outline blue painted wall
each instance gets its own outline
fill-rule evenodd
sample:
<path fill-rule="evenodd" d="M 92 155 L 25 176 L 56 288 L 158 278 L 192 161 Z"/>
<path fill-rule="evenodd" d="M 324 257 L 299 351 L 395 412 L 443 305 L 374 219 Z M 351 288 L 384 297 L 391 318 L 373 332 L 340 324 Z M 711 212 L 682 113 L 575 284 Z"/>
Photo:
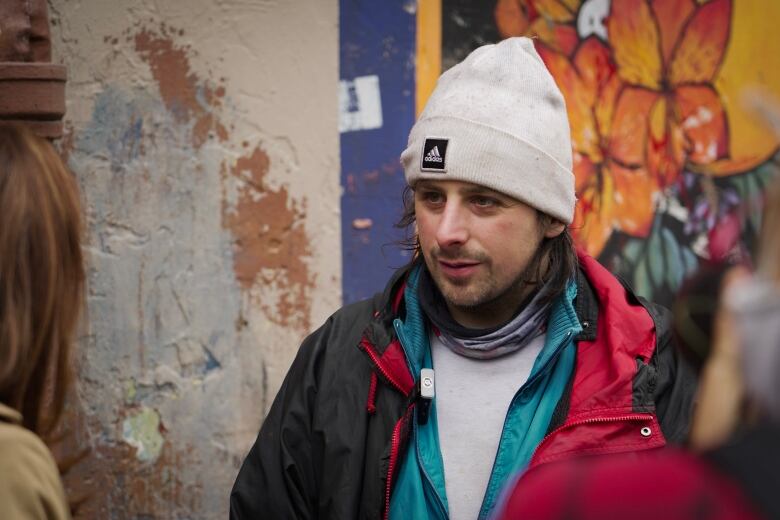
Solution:
<path fill-rule="evenodd" d="M 409 257 L 394 242 L 403 237 L 403 232 L 392 227 L 402 212 L 402 192 L 405 184 L 399 159 L 415 116 L 415 59 L 416 1 L 340 0 L 340 79 L 350 81 L 357 77 L 375 75 L 379 77 L 383 124 L 381 128 L 343 132 L 341 136 L 341 180 L 343 191 L 341 206 L 342 213 L 343 297 L 347 304 L 366 297 L 383 289 L 393 269 L 406 263 Z M 355 219 L 371 219 L 372 225 L 368 229 L 355 229 Z"/>

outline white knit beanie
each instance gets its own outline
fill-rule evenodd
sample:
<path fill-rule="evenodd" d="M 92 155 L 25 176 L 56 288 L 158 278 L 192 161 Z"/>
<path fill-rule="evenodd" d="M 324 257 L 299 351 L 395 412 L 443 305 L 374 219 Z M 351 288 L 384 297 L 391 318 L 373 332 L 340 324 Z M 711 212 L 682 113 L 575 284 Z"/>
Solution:
<path fill-rule="evenodd" d="M 413 187 L 418 179 L 455 180 L 479 184 L 510 196 L 567 224 L 572 223 L 575 199 L 570 131 L 564 99 L 530 39 L 517 37 L 477 48 L 464 61 L 442 74 L 422 113 L 410 132 L 408 144 L 401 157 L 407 183 Z"/>

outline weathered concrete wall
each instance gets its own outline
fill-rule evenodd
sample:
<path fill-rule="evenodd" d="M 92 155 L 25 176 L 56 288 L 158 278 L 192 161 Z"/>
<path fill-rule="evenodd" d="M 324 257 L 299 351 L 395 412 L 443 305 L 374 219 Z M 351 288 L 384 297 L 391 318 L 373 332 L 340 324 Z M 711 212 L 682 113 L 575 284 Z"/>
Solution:
<path fill-rule="evenodd" d="M 68 409 L 65 425 L 73 432 L 58 449 L 62 456 L 89 452 L 67 475 L 66 485 L 73 498 L 90 495 L 78 511 L 82 518 L 225 518 L 230 486 L 303 336 L 340 305 L 339 152 L 337 113 L 338 57 L 337 0 L 131 0 L 120 2 L 50 0 L 54 62 L 68 65 L 66 136 L 60 144 L 82 187 L 87 209 L 89 276 L 88 318 L 80 347 L 77 392 Z"/>

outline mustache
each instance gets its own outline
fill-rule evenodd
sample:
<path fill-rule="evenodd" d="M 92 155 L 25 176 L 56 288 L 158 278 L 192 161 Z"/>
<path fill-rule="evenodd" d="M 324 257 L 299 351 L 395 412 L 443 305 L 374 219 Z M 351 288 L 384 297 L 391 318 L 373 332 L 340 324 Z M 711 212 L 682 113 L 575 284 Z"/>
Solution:
<path fill-rule="evenodd" d="M 483 252 L 473 251 L 469 251 L 459 247 L 457 248 L 448 248 L 444 249 L 437 246 L 431 249 L 431 257 L 435 260 L 441 260 L 453 262 L 456 261 L 486 263 L 490 258 Z"/>

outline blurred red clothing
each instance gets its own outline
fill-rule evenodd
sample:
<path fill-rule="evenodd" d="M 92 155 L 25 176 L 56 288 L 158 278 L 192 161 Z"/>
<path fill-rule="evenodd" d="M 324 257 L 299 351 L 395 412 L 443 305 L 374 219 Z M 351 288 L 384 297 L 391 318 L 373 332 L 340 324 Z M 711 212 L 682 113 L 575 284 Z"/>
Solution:
<path fill-rule="evenodd" d="M 498 519 L 549 520 L 659 519 L 672 520 L 703 520 L 758 519 L 762 518 L 749 503 L 740 488 L 705 462 L 690 454 L 669 450 L 643 455 L 620 455 L 584 458 L 542 465 L 530 470 L 517 481 L 509 493 Z"/>

